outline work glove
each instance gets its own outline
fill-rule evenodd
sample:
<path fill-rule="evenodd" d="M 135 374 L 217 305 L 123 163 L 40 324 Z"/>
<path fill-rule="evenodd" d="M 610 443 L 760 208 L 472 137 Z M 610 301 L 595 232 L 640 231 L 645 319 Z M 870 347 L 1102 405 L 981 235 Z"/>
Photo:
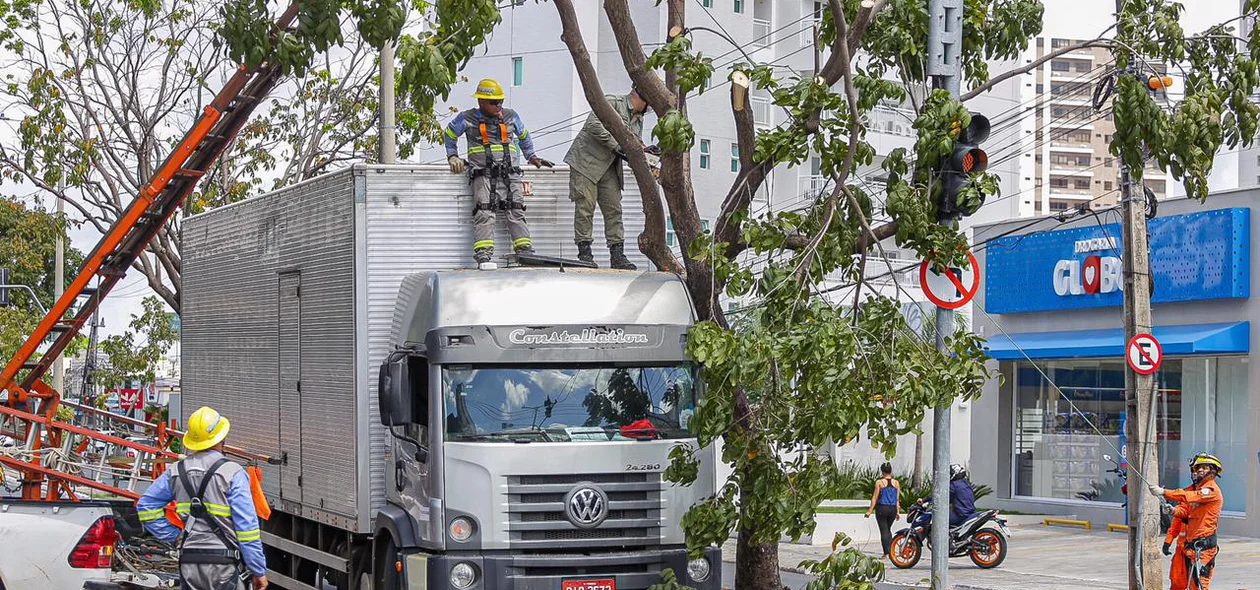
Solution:
<path fill-rule="evenodd" d="M 1162 551 L 1165 556 L 1169 556 L 1172 554 L 1171 547 L 1171 543 L 1165 542 L 1162 546 Z"/>
<path fill-rule="evenodd" d="M 464 172 L 465 165 L 464 160 L 457 155 L 453 155 L 448 158 L 449 170 L 454 174 L 460 174 Z"/>
<path fill-rule="evenodd" d="M 1163 497 L 1165 492 L 1164 488 L 1160 487 L 1156 485 L 1148 485 L 1148 489 L 1151 494 L 1158 497 Z"/>
<path fill-rule="evenodd" d="M 536 168 L 546 167 L 550 168 L 554 167 L 554 163 L 548 160 L 541 158 L 535 155 L 528 159 L 528 163 L 533 164 Z"/>

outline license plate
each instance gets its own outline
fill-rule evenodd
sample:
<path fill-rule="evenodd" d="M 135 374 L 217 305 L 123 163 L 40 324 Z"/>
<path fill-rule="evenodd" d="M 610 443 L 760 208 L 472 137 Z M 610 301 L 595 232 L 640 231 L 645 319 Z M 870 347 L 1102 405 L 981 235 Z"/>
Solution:
<path fill-rule="evenodd" d="M 566 580 L 562 581 L 561 590 L 616 590 L 615 579 L 596 579 Z"/>

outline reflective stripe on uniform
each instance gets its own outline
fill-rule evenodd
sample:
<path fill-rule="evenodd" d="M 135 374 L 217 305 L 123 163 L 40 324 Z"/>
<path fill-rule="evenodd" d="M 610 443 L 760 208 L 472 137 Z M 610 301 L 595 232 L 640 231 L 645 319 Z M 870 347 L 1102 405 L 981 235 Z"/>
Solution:
<path fill-rule="evenodd" d="M 218 516 L 227 517 L 231 517 L 231 510 L 230 506 L 206 502 L 203 502 L 203 505 L 206 509 L 207 513 Z M 186 514 L 190 512 L 191 506 L 191 502 L 181 502 L 176 504 L 176 512 L 180 514 Z"/>
<path fill-rule="evenodd" d="M 472 154 L 483 153 L 487 151 L 485 146 L 473 146 L 468 149 L 468 154 Z M 490 145 L 490 151 L 496 153 L 500 153 L 504 151 L 503 145 L 497 144 Z M 510 144 L 510 148 L 513 153 L 517 153 L 520 151 L 515 144 Z"/>
<path fill-rule="evenodd" d="M 137 513 L 140 521 L 143 522 L 155 520 L 163 517 L 165 509 L 161 508 L 151 510 L 141 511 Z"/>
<path fill-rule="evenodd" d="M 260 529 L 254 529 L 247 531 L 236 532 L 236 539 L 242 542 L 246 542 L 261 539 L 261 534 Z"/>
<path fill-rule="evenodd" d="M 454 139 L 458 139 L 458 136 L 454 133 L 450 127 L 445 128 L 445 134 L 451 138 Z"/>
<path fill-rule="evenodd" d="M 519 237 L 521 238 L 516 238 L 513 242 L 514 247 L 518 247 L 532 245 L 532 240 L 528 237 Z"/>
<path fill-rule="evenodd" d="M 485 248 L 494 247 L 494 240 L 481 240 L 474 242 L 473 246 L 474 250 Z"/>

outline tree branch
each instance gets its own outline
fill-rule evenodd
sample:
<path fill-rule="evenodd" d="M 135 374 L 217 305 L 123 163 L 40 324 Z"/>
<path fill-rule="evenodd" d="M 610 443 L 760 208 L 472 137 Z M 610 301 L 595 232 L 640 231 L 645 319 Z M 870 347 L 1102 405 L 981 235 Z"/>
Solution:
<path fill-rule="evenodd" d="M 675 259 L 672 252 L 665 244 L 665 216 L 655 178 L 650 174 L 639 139 L 635 137 L 604 97 L 602 88 L 581 34 L 572 0 L 554 0 L 562 25 L 561 39 L 569 50 L 589 105 L 604 126 L 616 138 L 630 160 L 630 164 L 641 192 L 645 219 L 645 229 L 638 239 L 639 248 L 659 269 L 678 273 L 682 273 L 682 267 Z"/>
<path fill-rule="evenodd" d="M 1023 66 L 1008 71 L 993 77 L 989 80 L 964 94 L 959 98 L 960 102 L 965 102 L 974 98 L 1006 80 L 1032 71 L 1046 62 L 1073 51 L 1091 47 L 1107 47 L 1111 46 L 1111 41 L 1101 37 L 1068 46 L 1051 52 Z M 1115 27 L 1114 23 L 1107 31 Z"/>

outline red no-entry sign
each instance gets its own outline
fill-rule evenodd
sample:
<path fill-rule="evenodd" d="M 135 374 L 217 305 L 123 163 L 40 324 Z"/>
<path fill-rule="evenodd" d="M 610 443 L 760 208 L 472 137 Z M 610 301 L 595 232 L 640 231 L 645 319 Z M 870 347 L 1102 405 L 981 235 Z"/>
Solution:
<path fill-rule="evenodd" d="M 1152 335 L 1145 333 L 1140 333 L 1131 338 L 1126 347 L 1126 356 L 1129 367 L 1138 374 L 1148 375 L 1157 371 L 1162 361 L 1162 348 L 1159 343 Z"/>
<path fill-rule="evenodd" d="M 939 307 L 946 309 L 957 309 L 967 304 L 977 294 L 980 281 L 978 262 L 972 253 L 968 251 L 969 267 L 965 269 L 947 268 L 940 272 L 930 268 L 930 262 L 926 260 L 921 264 L 919 273 L 921 286 L 927 298 Z"/>

